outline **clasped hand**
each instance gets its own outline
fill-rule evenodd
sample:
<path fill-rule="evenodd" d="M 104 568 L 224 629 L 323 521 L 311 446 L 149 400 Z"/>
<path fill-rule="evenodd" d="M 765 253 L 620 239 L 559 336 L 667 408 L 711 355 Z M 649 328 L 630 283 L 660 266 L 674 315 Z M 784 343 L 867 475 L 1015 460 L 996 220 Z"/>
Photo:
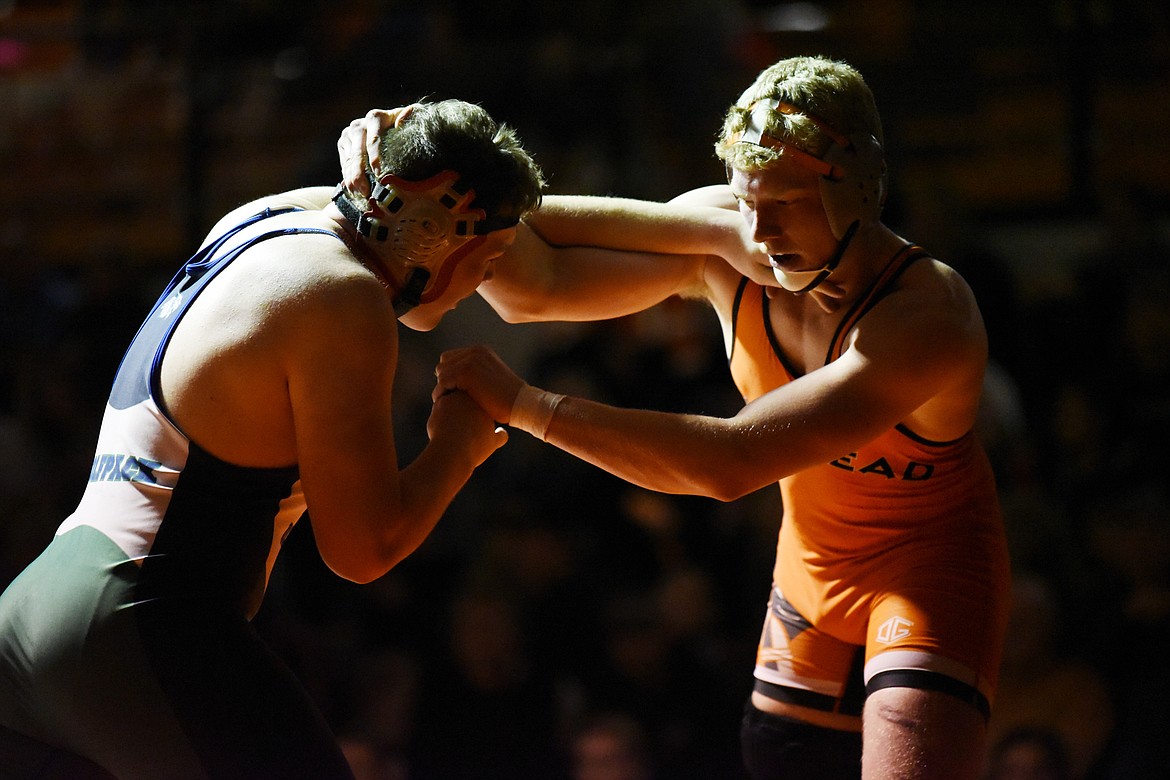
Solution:
<path fill-rule="evenodd" d="M 500 423 L 510 423 L 513 404 L 525 382 L 506 365 L 491 348 L 481 345 L 449 350 L 443 353 L 436 368 L 437 382 L 433 392 L 433 401 L 454 390 L 461 390 L 468 394 L 487 414 Z"/>

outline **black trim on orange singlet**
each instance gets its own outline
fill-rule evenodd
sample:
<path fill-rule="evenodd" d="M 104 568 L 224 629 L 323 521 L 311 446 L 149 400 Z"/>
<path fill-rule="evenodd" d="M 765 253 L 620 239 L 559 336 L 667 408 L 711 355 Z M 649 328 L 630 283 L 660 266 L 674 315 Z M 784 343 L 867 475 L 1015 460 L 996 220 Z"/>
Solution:
<path fill-rule="evenodd" d="M 770 699 L 823 712 L 828 712 L 857 717 L 861 715 L 868 692 L 863 677 L 863 669 L 865 661 L 865 647 L 856 645 L 851 666 L 842 695 L 837 697 L 801 688 L 769 682 L 757 678 L 753 680 L 753 690 Z"/>
<path fill-rule="evenodd" d="M 973 435 L 973 431 L 969 431 L 961 436 L 951 440 L 943 441 L 939 441 L 928 439 L 914 432 L 903 423 L 899 423 L 894 427 L 897 431 L 914 441 L 926 446 L 937 447 L 953 446 L 969 436 Z"/>
<path fill-rule="evenodd" d="M 774 354 L 791 378 L 795 378 L 801 375 L 795 368 L 786 356 L 779 343 L 774 331 L 769 313 L 768 304 L 769 299 L 765 287 L 757 284 L 760 290 L 760 314 L 766 336 Z M 729 365 L 734 359 L 735 338 L 738 331 L 739 318 L 741 307 L 750 279 L 746 277 L 742 277 L 737 289 L 732 310 L 732 348 L 728 358 Z"/>
<path fill-rule="evenodd" d="M 769 299 L 765 290 L 761 290 L 761 315 L 766 335 L 774 353 L 791 378 L 796 378 L 802 375 L 789 360 L 783 350 L 775 333 L 769 310 Z"/>
<path fill-rule="evenodd" d="M 897 251 L 868 289 L 854 304 L 840 322 L 830 342 L 824 363 L 827 365 L 840 356 L 845 336 L 867 312 L 871 310 L 888 291 L 890 284 L 910 265 L 920 259 L 930 256 L 926 251 L 916 245 L 908 244 Z"/>
<path fill-rule="evenodd" d="M 732 346 L 728 356 L 729 362 L 734 358 L 735 337 L 738 330 L 739 315 L 740 309 L 747 286 L 750 280 L 747 276 L 743 276 L 739 283 L 735 295 L 731 315 L 732 338 L 731 341 Z"/>
<path fill-rule="evenodd" d="M 828 364 L 840 356 L 844 336 L 873 306 L 877 304 L 888 290 L 890 284 L 910 265 L 920 259 L 931 256 L 918 245 L 907 244 L 896 252 L 879 275 L 865 292 L 853 305 L 839 324 L 830 342 L 824 364 Z M 761 284 L 760 311 L 765 332 L 774 354 L 788 374 L 794 379 L 803 375 L 793 365 L 780 345 L 774 330 L 768 306 L 769 299 Z M 740 281 L 736 291 L 732 311 L 732 349 L 729 355 L 729 364 L 734 358 L 734 348 L 741 309 L 748 284 L 751 280 L 745 276 Z"/>

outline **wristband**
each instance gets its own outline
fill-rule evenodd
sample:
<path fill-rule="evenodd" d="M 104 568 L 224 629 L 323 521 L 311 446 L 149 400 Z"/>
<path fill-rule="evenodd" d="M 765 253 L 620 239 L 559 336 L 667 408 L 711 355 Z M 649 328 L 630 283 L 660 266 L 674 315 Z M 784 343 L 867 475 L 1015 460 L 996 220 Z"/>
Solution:
<path fill-rule="evenodd" d="M 509 426 L 524 431 L 543 441 L 557 407 L 566 395 L 551 393 L 525 384 L 516 396 L 511 412 Z"/>

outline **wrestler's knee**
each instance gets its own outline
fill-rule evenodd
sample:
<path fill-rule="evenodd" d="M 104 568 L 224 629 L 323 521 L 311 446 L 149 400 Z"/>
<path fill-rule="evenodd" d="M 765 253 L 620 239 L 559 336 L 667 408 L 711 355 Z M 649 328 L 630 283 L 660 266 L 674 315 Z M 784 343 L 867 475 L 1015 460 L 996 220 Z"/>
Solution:
<path fill-rule="evenodd" d="M 745 766 L 753 780 L 780 780 L 784 778 L 814 777 L 829 780 L 856 780 L 860 777 L 862 744 L 861 734 L 816 726 L 794 719 L 763 712 L 748 704 L 741 726 L 741 747 Z"/>

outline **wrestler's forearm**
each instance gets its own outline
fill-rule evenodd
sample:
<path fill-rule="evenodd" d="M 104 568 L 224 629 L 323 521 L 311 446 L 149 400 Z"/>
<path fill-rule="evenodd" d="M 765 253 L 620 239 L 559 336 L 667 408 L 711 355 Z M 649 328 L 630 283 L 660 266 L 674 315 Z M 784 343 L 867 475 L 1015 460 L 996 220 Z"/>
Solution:
<path fill-rule="evenodd" d="M 743 455 L 750 449 L 735 420 L 712 417 L 613 407 L 579 398 L 569 397 L 560 402 L 543 437 L 548 443 L 632 483 L 651 490 L 675 494 L 700 495 L 726 501 L 738 498 L 775 481 L 781 475 Z"/>
<path fill-rule="evenodd" d="M 685 203 L 664 203 L 622 198 L 583 196 L 550 196 L 545 197 L 540 209 L 527 217 L 526 221 L 545 241 L 557 246 L 588 246 L 652 253 L 725 255 L 743 245 L 739 235 L 740 219 L 736 213 L 724 209 Z"/>
<path fill-rule="evenodd" d="M 554 247 L 539 237 L 528 225 L 522 225 L 512 248 L 496 262 L 492 278 L 479 287 L 480 293 L 507 322 L 519 322 L 558 320 L 571 321 L 608 319 L 641 311 L 674 295 L 697 297 L 703 296 L 705 255 L 626 252 L 580 245 Z"/>

